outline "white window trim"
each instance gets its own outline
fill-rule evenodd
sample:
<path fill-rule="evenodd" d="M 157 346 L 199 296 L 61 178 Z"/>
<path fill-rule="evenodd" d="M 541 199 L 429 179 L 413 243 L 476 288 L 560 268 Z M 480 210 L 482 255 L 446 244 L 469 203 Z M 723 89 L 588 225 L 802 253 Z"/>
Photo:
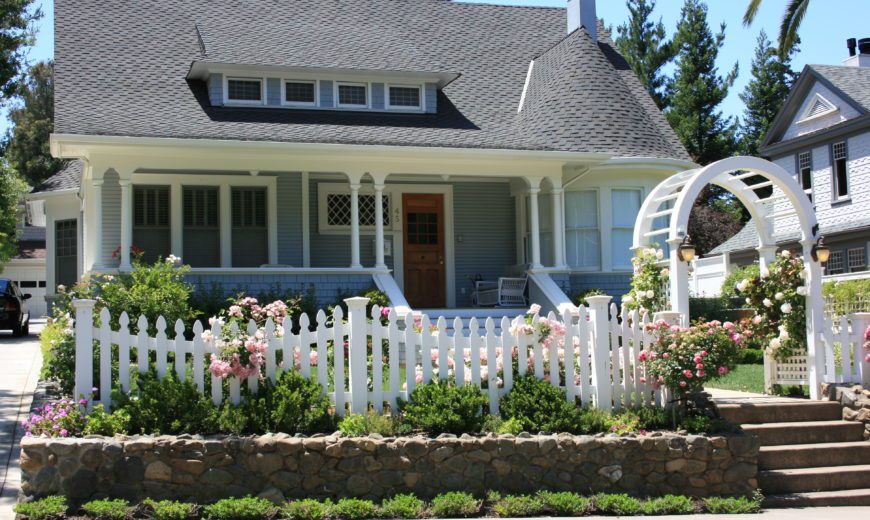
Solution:
<path fill-rule="evenodd" d="M 342 109 L 371 109 L 371 82 L 335 81 L 333 86 L 334 94 L 335 108 Z M 366 90 L 366 104 L 343 104 L 340 102 L 339 91 L 339 86 L 363 86 Z"/>
<path fill-rule="evenodd" d="M 258 106 L 262 106 L 266 104 L 266 78 L 262 77 L 227 76 L 225 76 L 223 84 L 223 96 L 225 105 Z M 260 81 L 260 101 L 246 100 L 234 100 L 229 98 L 229 92 L 228 85 L 230 80 L 247 81 Z"/>
<path fill-rule="evenodd" d="M 580 188 L 565 191 L 566 197 L 565 207 L 562 209 L 565 215 L 564 219 L 564 223 L 566 238 L 566 260 L 568 255 L 567 250 L 567 235 L 569 231 L 582 230 L 589 230 L 594 228 L 586 227 L 568 227 L 567 216 L 567 194 L 571 192 L 584 192 L 589 191 L 595 193 L 596 201 L 596 213 L 597 225 L 594 229 L 598 231 L 599 241 L 598 261 L 596 266 L 579 266 L 571 265 L 569 261 L 568 264 L 572 272 L 600 272 L 602 264 L 602 249 L 603 239 L 601 227 L 602 218 L 601 195 L 599 188 Z"/>
<path fill-rule="evenodd" d="M 281 78 L 280 96 L 281 106 L 298 107 L 318 107 L 320 102 L 319 88 L 320 88 L 319 80 L 288 78 Z M 306 83 L 314 85 L 314 102 L 304 102 L 286 101 L 286 85 L 288 82 L 297 83 Z"/>
<path fill-rule="evenodd" d="M 425 90 L 424 85 L 416 84 L 407 84 L 387 83 L 385 86 L 384 96 L 385 102 L 385 109 L 392 111 L 407 112 L 422 112 L 425 108 L 426 103 L 425 96 Z M 409 88 L 416 88 L 419 93 L 419 105 L 415 107 L 407 106 L 395 106 L 390 104 L 390 87 Z"/>
<path fill-rule="evenodd" d="M 267 191 L 267 217 L 268 259 L 270 264 L 278 264 L 277 176 L 241 176 L 165 174 L 135 173 L 132 179 L 132 184 L 141 186 L 150 185 L 170 186 L 170 238 L 173 254 L 182 255 L 183 247 L 183 228 L 182 187 L 187 186 L 217 186 L 219 190 L 219 214 L 221 249 L 221 268 L 230 268 L 232 263 L 231 191 L 233 187 L 265 187 Z"/>
<path fill-rule="evenodd" d="M 318 187 L 318 233 L 328 235 L 350 235 L 350 225 L 345 226 L 328 224 L 328 214 L 327 199 L 330 194 L 350 195 L 351 191 L 348 184 L 341 183 L 319 182 Z M 393 231 L 397 213 L 393 210 L 398 207 L 395 199 L 396 195 L 390 187 L 385 185 L 384 193 L 389 199 L 390 224 L 384 227 L 385 231 Z M 364 235 L 375 235 L 375 225 L 366 225 L 360 224 L 360 232 Z M 374 195 L 373 186 L 364 184 L 360 187 L 360 196 Z"/>
<path fill-rule="evenodd" d="M 831 203 L 836 204 L 842 202 L 851 200 L 851 178 L 849 164 L 849 152 L 850 148 L 847 140 L 832 142 L 829 148 L 830 160 L 832 189 L 831 196 Z M 838 196 L 839 185 L 836 168 L 836 163 L 838 159 L 834 159 L 834 147 L 839 144 L 844 145 L 846 155 L 844 159 L 846 183 L 846 195 Z"/>
<path fill-rule="evenodd" d="M 867 270 L 867 255 L 866 248 L 862 247 L 854 247 L 850 248 L 847 248 L 845 254 L 845 263 L 844 267 L 846 268 L 847 272 L 863 272 Z M 857 251 L 863 252 L 864 258 L 864 263 L 860 266 L 856 266 L 856 270 L 853 270 L 853 267 L 850 262 L 851 262 L 850 254 Z"/>
<path fill-rule="evenodd" d="M 815 184 L 813 164 L 814 159 L 812 149 L 797 153 L 796 157 L 797 169 L 796 180 L 803 190 L 803 191 L 809 195 L 811 202 L 813 199 Z M 810 187 L 808 188 L 803 185 L 803 169 L 801 165 L 801 156 L 809 155 L 809 165 Z"/>
<path fill-rule="evenodd" d="M 810 102 L 806 107 L 802 114 L 801 118 L 797 122 L 797 124 L 802 124 L 824 118 L 836 113 L 841 109 L 817 92 L 812 98 Z M 824 111 L 812 116 L 808 115 L 818 100 L 820 102 L 828 108 Z"/>

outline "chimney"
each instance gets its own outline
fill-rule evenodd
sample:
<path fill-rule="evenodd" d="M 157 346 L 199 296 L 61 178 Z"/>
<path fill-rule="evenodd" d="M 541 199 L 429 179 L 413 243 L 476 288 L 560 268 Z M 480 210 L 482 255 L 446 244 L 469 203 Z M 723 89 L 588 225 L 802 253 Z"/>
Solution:
<path fill-rule="evenodd" d="M 859 67 L 870 67 L 870 38 L 865 38 L 859 39 L 851 38 L 847 40 L 847 47 L 849 51 L 849 56 L 842 64 L 846 66 Z"/>
<path fill-rule="evenodd" d="M 568 0 L 567 5 L 567 31 L 569 34 L 584 26 L 593 40 L 597 41 L 597 25 L 596 4 L 595 0 Z"/>

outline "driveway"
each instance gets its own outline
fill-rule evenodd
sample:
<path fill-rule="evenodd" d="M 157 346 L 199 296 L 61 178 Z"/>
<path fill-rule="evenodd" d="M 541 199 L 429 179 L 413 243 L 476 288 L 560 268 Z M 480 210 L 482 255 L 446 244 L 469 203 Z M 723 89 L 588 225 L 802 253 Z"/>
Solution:
<path fill-rule="evenodd" d="M 34 320 L 31 324 L 29 337 L 15 338 L 8 332 L 0 330 L 0 362 L 2 366 L 0 373 L 0 519 L 10 519 L 15 517 L 12 508 L 16 501 L 21 477 L 18 463 L 20 452 L 19 444 L 23 433 L 20 423 L 29 413 L 33 393 L 37 383 L 42 361 L 38 340 L 38 335 L 42 328 L 44 320 Z"/>

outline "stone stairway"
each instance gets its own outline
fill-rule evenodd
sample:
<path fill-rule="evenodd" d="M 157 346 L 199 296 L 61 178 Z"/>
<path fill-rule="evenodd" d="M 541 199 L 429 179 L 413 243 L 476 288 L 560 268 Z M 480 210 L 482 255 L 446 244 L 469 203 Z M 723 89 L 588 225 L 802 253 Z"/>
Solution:
<path fill-rule="evenodd" d="M 761 442 L 758 481 L 765 498 L 764 506 L 769 507 L 847 506 L 870 505 L 870 442 L 863 439 L 864 426 L 860 423 L 842 420 L 842 407 L 838 402 L 775 399 L 718 404 L 723 417 L 743 425 L 745 431 L 758 435 Z"/>

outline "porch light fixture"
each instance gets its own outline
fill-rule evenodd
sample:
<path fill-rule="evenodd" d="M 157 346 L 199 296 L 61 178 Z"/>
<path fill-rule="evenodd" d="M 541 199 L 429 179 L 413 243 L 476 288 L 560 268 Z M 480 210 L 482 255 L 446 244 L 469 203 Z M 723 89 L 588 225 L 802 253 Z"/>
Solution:
<path fill-rule="evenodd" d="M 824 237 L 820 236 L 816 243 L 813 246 L 811 250 L 811 255 L 813 260 L 825 264 L 829 260 L 830 254 L 830 249 L 824 243 Z"/>
<path fill-rule="evenodd" d="M 684 262 L 689 263 L 696 257 L 696 250 L 695 245 L 690 242 L 690 237 L 687 233 L 678 247 L 678 256 L 680 260 Z"/>

